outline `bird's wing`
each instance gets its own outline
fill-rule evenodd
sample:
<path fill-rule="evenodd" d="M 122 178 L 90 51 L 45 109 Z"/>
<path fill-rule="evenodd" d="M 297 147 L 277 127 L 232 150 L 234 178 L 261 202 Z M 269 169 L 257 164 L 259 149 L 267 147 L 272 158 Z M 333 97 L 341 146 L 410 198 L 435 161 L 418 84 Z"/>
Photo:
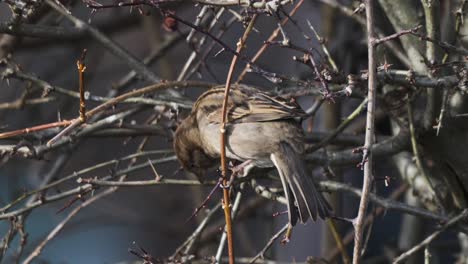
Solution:
<path fill-rule="evenodd" d="M 248 101 L 248 108 L 240 107 L 235 108 L 232 114 L 232 118 L 241 122 L 262 122 L 280 120 L 297 118 L 302 117 L 306 114 L 299 106 L 299 105 L 292 101 L 286 101 L 285 99 L 278 97 L 273 97 L 263 93 L 254 93 Z"/>
<path fill-rule="evenodd" d="M 295 102 L 287 101 L 283 98 L 271 96 L 259 90 L 245 86 L 235 86 L 230 91 L 229 100 L 227 108 L 228 117 L 228 121 L 232 123 L 264 122 L 271 121 L 298 118 L 302 117 L 306 114 Z M 211 90 L 201 96 L 199 100 L 203 102 L 196 104 L 200 107 L 205 107 L 204 112 L 208 113 L 207 117 L 210 122 L 215 123 L 220 123 L 222 114 L 222 104 L 224 97 L 224 87 L 220 87 Z"/>

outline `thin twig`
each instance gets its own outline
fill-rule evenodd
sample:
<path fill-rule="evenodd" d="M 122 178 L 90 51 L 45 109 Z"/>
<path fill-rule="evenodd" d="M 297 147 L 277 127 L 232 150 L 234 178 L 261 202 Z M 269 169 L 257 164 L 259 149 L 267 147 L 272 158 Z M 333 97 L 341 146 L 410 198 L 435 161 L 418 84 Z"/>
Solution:
<path fill-rule="evenodd" d="M 446 224 L 422 241 L 417 245 L 407 251 L 403 253 L 393 261 L 394 264 L 401 263 L 406 259 L 421 249 L 427 246 L 441 234 L 446 230 L 452 226 L 460 221 L 465 219 L 468 215 L 468 209 L 464 209 L 461 213 L 454 217 L 449 220 Z"/>
<path fill-rule="evenodd" d="M 127 187 L 143 187 L 148 186 L 167 185 L 171 185 L 194 186 L 198 185 L 209 186 L 213 186 L 218 182 L 213 181 L 209 181 L 202 183 L 196 180 L 169 179 L 141 180 L 143 181 L 118 181 L 100 180 L 88 178 L 78 178 L 76 182 L 80 184 L 82 183 L 100 186 Z M 148 163 L 151 165 L 153 163 Z"/>
<path fill-rule="evenodd" d="M 256 62 L 265 51 L 269 45 L 268 43 L 272 42 L 273 41 L 277 38 L 280 33 L 281 29 L 280 27 L 277 27 L 270 36 L 267 41 L 265 41 L 261 48 L 260 48 L 251 60 L 252 62 Z M 289 20 L 289 17 L 291 17 L 295 15 L 304 2 L 304 0 L 299 0 L 292 10 L 291 11 L 288 17 L 284 18 L 280 25 L 284 26 Z M 240 83 L 243 79 L 249 68 L 249 65 L 246 65 L 242 72 L 240 74 L 236 82 L 236 83 Z"/>
<path fill-rule="evenodd" d="M 13 137 L 20 135 L 27 135 L 27 134 L 52 128 L 59 127 L 67 126 L 71 124 L 74 120 L 61 120 L 63 121 L 54 122 L 40 125 L 22 129 L 16 130 L 0 133 L 0 139 L 3 139 Z"/>
<path fill-rule="evenodd" d="M 377 45 L 378 45 L 384 42 L 393 40 L 402 36 L 410 34 L 414 32 L 416 32 L 423 26 L 419 25 L 417 26 L 407 30 L 403 30 L 401 31 L 388 36 L 379 38 L 375 40 L 374 39 L 374 44 Z"/>
<path fill-rule="evenodd" d="M 418 37 L 422 40 L 436 44 L 436 45 L 445 50 L 445 52 L 450 53 L 456 53 L 460 55 L 467 56 L 468 56 L 468 50 L 462 47 L 458 47 L 442 41 L 435 39 L 423 34 L 415 32 L 410 32 L 410 34 Z"/>
<path fill-rule="evenodd" d="M 327 219 L 326 221 L 328 226 L 331 231 L 334 238 L 336 242 L 336 245 L 338 249 L 341 254 L 342 258 L 344 264 L 348 264 L 352 262 L 351 261 L 346 251 L 346 249 L 344 245 L 342 236 L 341 235 L 338 231 L 337 227 L 334 220 L 332 219 Z"/>
<path fill-rule="evenodd" d="M 19 98 L 13 101 L 4 103 L 0 103 L 0 110 L 13 109 L 20 109 L 27 105 L 35 105 L 48 103 L 56 101 L 57 98 L 53 97 L 48 97 L 44 98 L 40 98 L 28 99 Z"/>
<path fill-rule="evenodd" d="M 217 212 L 219 208 L 221 208 L 222 203 L 219 203 L 214 207 L 207 213 L 205 217 L 192 234 L 177 248 L 173 254 L 169 259 L 174 261 L 176 257 L 184 250 L 183 254 L 186 255 L 188 254 L 198 238 L 206 227 L 209 221 L 213 215 Z"/>
<path fill-rule="evenodd" d="M 333 69 L 334 72 L 338 72 L 339 71 L 338 68 L 327 47 L 325 44 L 325 40 L 320 36 L 309 20 L 307 20 L 307 22 L 311 30 L 314 32 L 315 36 L 320 44 L 324 53 Z"/>
<path fill-rule="evenodd" d="M 256 256 L 251 259 L 249 263 L 252 264 L 256 262 L 259 258 L 261 258 L 263 259 L 266 252 L 281 235 L 290 227 L 289 223 L 287 223 L 275 234 L 273 235 L 264 247 Z"/>
<path fill-rule="evenodd" d="M 331 141 L 339 134 L 354 120 L 358 117 L 365 107 L 369 100 L 365 99 L 349 116 L 345 118 L 343 122 L 330 134 L 328 136 L 318 143 L 307 149 L 308 152 L 313 152 L 325 146 Z"/>
<path fill-rule="evenodd" d="M 442 202 L 440 198 L 438 193 L 434 187 L 434 186 L 423 162 L 422 156 L 419 150 L 418 144 L 416 136 L 416 132 L 413 117 L 412 107 L 410 102 L 407 102 L 407 109 L 409 126 L 411 142 L 412 150 L 416 161 L 416 165 L 418 169 L 422 175 L 426 180 L 429 183 L 430 189 L 433 193 L 433 196 L 435 199 L 438 207 L 443 211 Z"/>
<path fill-rule="evenodd" d="M 92 197 L 75 208 L 59 223 L 55 227 L 46 237 L 44 240 L 39 243 L 39 244 L 22 263 L 27 264 L 31 263 L 35 258 L 39 256 L 46 245 L 59 234 L 60 231 L 62 231 L 66 224 L 77 214 L 84 208 L 98 200 L 114 192 L 114 189 L 108 189 Z"/>

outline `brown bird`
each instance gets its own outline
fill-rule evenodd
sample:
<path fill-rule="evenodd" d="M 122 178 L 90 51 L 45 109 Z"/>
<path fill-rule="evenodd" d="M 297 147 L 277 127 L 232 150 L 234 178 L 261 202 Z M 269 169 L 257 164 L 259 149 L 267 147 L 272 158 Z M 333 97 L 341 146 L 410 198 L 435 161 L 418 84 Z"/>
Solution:
<path fill-rule="evenodd" d="M 324 198 L 317 190 L 314 183 L 307 170 L 301 157 L 305 150 L 305 145 L 300 120 L 306 113 L 296 104 L 279 97 L 273 97 L 257 89 L 243 85 L 232 86 L 230 91 L 227 109 L 228 123 L 226 129 L 226 154 L 227 158 L 249 163 L 247 171 L 253 166 L 262 168 L 275 167 L 279 174 L 288 204 L 288 215 L 290 223 L 294 225 L 299 218 L 304 224 L 310 216 L 315 221 L 318 215 L 323 219 L 330 215 L 331 207 Z M 184 169 L 194 173 L 202 182 L 206 171 L 219 165 L 220 151 L 220 125 L 222 118 L 222 107 L 224 95 L 224 85 L 212 89 L 202 94 L 195 103 L 189 116 L 180 124 L 175 133 L 174 146 L 175 152 Z"/>

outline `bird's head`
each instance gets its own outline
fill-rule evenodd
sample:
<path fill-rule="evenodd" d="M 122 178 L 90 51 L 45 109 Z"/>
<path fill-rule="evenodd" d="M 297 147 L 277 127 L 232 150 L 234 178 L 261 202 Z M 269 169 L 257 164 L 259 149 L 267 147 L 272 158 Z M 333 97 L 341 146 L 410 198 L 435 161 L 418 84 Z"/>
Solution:
<path fill-rule="evenodd" d="M 195 120 L 192 116 L 190 116 L 182 122 L 178 127 L 175 133 L 174 140 L 174 150 L 179 161 L 184 169 L 189 172 L 194 174 L 200 182 L 203 182 L 207 170 L 215 166 L 218 161 L 205 153 L 201 144 L 198 127 Z"/>

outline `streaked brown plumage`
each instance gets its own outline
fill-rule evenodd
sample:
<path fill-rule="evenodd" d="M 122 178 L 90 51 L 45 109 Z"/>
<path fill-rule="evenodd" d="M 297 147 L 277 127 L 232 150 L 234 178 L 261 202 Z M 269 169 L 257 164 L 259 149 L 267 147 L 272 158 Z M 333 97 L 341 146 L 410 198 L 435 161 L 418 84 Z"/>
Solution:
<path fill-rule="evenodd" d="M 248 86 L 238 85 L 231 88 L 227 110 L 228 115 L 227 136 L 227 158 L 241 161 L 251 160 L 249 166 L 262 167 L 277 167 L 288 203 L 288 215 L 291 223 L 295 224 L 299 218 L 302 222 L 306 222 L 309 216 L 315 221 L 319 217 L 324 218 L 330 215 L 331 208 L 325 199 L 316 189 L 311 177 L 307 173 L 301 157 L 304 151 L 303 133 L 299 119 L 305 115 L 303 111 L 297 104 L 285 101 L 283 98 L 270 96 L 259 90 Z M 215 167 L 219 164 L 220 150 L 220 126 L 224 93 L 224 86 L 211 89 L 200 96 L 194 105 L 190 114 L 179 126 L 175 134 L 174 147 L 177 156 L 183 167 L 196 175 L 202 181 L 207 169 Z"/>

